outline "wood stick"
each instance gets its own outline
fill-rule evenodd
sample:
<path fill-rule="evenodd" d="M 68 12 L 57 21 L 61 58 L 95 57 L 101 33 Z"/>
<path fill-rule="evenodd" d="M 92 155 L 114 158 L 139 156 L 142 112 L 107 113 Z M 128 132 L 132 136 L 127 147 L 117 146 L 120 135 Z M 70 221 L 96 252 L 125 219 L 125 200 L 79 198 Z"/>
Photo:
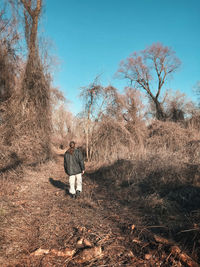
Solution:
<path fill-rule="evenodd" d="M 185 264 L 187 264 L 187 266 L 192 267 L 199 267 L 199 264 L 196 262 L 190 257 L 185 253 L 181 251 L 181 249 L 177 246 L 173 246 L 171 249 L 171 253 L 176 256 Z"/>

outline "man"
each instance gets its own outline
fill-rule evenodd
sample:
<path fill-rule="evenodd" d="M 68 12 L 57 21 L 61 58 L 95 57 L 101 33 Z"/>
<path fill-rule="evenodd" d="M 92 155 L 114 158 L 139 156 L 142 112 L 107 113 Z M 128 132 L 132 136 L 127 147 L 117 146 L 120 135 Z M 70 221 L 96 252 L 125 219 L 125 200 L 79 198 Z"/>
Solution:
<path fill-rule="evenodd" d="M 83 156 L 81 151 L 80 150 L 75 148 L 75 142 L 73 141 L 72 140 L 69 144 L 69 149 L 65 152 L 64 157 L 64 167 L 65 171 L 69 176 L 69 181 L 70 187 L 69 192 L 71 197 L 75 199 L 77 195 L 78 197 L 82 191 L 82 174 L 84 174 L 85 169 Z"/>

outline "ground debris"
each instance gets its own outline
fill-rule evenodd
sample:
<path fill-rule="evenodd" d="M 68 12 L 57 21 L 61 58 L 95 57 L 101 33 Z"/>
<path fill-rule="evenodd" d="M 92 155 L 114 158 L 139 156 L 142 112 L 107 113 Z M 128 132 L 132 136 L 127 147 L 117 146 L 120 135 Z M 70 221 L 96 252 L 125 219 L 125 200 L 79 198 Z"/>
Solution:
<path fill-rule="evenodd" d="M 78 254 L 76 259 L 74 260 L 78 263 L 83 263 L 88 262 L 97 258 L 101 257 L 102 255 L 102 248 L 99 246 L 95 246 L 97 247 L 89 248 L 87 250 L 87 248 L 83 250 Z"/>
<path fill-rule="evenodd" d="M 93 245 L 92 244 L 88 239 L 84 238 L 80 238 L 77 242 L 76 246 L 77 248 L 92 247 Z"/>
<path fill-rule="evenodd" d="M 52 253 L 57 256 L 60 257 L 73 257 L 76 251 L 75 249 L 65 248 L 65 249 L 61 251 L 54 249 L 51 250 L 51 254 Z"/>
<path fill-rule="evenodd" d="M 173 246 L 171 249 L 171 251 L 172 255 L 176 256 L 178 258 L 185 264 L 190 267 L 199 267 L 199 264 L 197 263 L 190 257 L 177 246 Z"/>
<path fill-rule="evenodd" d="M 87 239 L 83 239 L 83 243 L 85 246 L 86 247 L 92 247 L 92 246 L 91 242 Z"/>
<path fill-rule="evenodd" d="M 40 248 L 38 249 L 32 253 L 31 252 L 31 256 L 41 256 L 49 253 L 51 251 L 48 249 L 44 249 Z"/>
<path fill-rule="evenodd" d="M 142 241 L 137 238 L 135 238 L 131 241 L 134 243 L 138 244 L 142 244 Z"/>
<path fill-rule="evenodd" d="M 158 235 L 153 234 L 155 235 L 153 236 L 154 238 L 157 243 L 161 243 L 167 245 L 173 245 L 174 243 L 174 242 L 165 238 Z"/>
<path fill-rule="evenodd" d="M 68 248 L 63 249 L 65 250 L 50 249 L 52 250 L 48 249 L 44 249 L 40 248 L 38 249 L 32 253 L 31 252 L 31 256 L 40 256 L 48 254 L 50 254 L 50 253 L 55 255 L 59 257 L 71 257 L 75 254 L 76 250 Z"/>
<path fill-rule="evenodd" d="M 145 254 L 145 259 L 147 260 L 151 259 L 152 255 L 150 254 Z"/>
<path fill-rule="evenodd" d="M 158 214 L 155 208 L 149 209 L 151 202 L 145 198 L 135 197 L 134 186 L 121 189 L 115 188 L 108 190 L 108 184 L 113 180 L 103 178 L 94 172 L 90 177 L 88 173 L 84 182 L 84 190 L 81 198 L 73 201 L 66 192 L 67 179 L 62 168 L 63 157 L 59 157 L 59 164 L 52 162 L 40 167 L 40 171 L 27 170 L 26 175 L 20 186 L 26 190 L 18 190 L 16 195 L 10 195 L 2 200 L 10 205 L 0 205 L 0 238 L 3 245 L 0 249 L 0 267 L 7 263 L 11 266 L 27 266 L 36 267 L 55 266 L 78 267 L 83 266 L 92 267 L 96 266 L 115 267 L 147 266 L 178 267 L 197 267 L 200 256 L 200 236 L 199 229 L 200 213 L 199 209 L 193 210 L 187 216 L 191 219 L 191 223 L 184 219 L 186 215 L 177 211 Z M 153 199 L 158 205 L 160 200 L 157 194 Z M 174 199 L 171 204 L 174 208 Z M 91 205 L 82 205 L 86 202 Z M 97 213 L 96 206 L 100 207 Z M 125 201 L 129 197 L 131 201 Z M 113 171 L 114 167 L 109 169 Z"/>

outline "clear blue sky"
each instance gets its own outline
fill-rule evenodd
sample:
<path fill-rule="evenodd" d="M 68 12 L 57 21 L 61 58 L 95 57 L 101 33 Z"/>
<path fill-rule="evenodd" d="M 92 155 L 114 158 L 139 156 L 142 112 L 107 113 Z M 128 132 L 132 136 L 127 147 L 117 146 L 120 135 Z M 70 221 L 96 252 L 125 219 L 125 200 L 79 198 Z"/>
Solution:
<path fill-rule="evenodd" d="M 121 91 L 126 86 L 127 82 L 122 80 L 117 80 L 114 76 L 121 60 L 129 56 L 132 52 L 142 50 L 153 43 L 160 42 L 164 45 L 171 47 L 182 62 L 180 70 L 174 74 L 174 78 L 167 84 L 166 88 L 171 88 L 175 90 L 179 90 L 194 100 L 196 97 L 193 91 L 193 87 L 200 78 L 200 0 L 56 0 L 45 0 L 45 8 L 42 23 L 42 27 L 45 31 L 45 35 L 53 41 L 54 45 L 50 52 L 59 58 L 61 64 L 58 70 L 54 75 L 54 85 L 59 87 L 68 100 L 72 102 L 70 106 L 72 112 L 75 114 L 81 110 L 80 102 L 78 98 L 79 90 L 80 86 L 85 86 L 92 82 L 97 75 L 102 73 L 101 82 L 105 85 L 112 84 Z"/>

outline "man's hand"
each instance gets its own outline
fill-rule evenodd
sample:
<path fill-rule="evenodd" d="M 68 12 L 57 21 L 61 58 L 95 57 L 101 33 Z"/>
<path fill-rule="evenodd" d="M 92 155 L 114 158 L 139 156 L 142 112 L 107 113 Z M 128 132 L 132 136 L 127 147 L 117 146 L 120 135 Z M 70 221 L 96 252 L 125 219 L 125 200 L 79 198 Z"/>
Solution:
<path fill-rule="evenodd" d="M 82 173 L 83 174 L 86 172 L 83 170 Z"/>

